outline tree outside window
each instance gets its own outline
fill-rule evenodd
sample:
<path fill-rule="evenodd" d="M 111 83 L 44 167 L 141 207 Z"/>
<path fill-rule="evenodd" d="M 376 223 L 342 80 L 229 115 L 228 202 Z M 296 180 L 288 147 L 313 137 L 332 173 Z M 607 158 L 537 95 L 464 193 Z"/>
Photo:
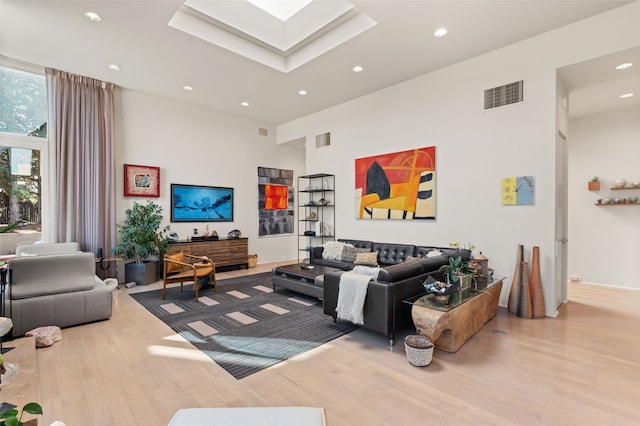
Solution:
<path fill-rule="evenodd" d="M 47 133 L 46 112 L 46 88 L 44 75 L 20 70 L 0 65 L 0 140 L 5 141 L 0 148 L 0 232 L 18 232 L 41 231 L 41 207 L 42 184 L 40 172 L 42 151 L 34 148 L 34 141 L 45 146 Z M 18 223 L 17 227 L 11 226 Z"/>

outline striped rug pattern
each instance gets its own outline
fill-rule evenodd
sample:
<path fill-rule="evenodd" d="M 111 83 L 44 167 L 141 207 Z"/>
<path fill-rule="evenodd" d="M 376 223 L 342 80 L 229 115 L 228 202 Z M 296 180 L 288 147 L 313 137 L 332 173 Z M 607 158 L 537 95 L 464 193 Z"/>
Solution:
<path fill-rule="evenodd" d="M 135 293 L 130 296 L 222 367 L 237 379 L 241 379 L 259 371 L 314 348 L 354 330 L 354 326 L 347 324 L 335 324 L 332 318 L 323 314 L 322 301 L 280 288 L 274 293 L 271 284 L 271 272 L 217 281 L 217 291 L 207 288 L 199 291 L 199 301 L 195 302 L 194 293 L 188 284 L 182 293 L 179 287 L 168 288 L 166 301 L 162 299 L 162 290 Z"/>

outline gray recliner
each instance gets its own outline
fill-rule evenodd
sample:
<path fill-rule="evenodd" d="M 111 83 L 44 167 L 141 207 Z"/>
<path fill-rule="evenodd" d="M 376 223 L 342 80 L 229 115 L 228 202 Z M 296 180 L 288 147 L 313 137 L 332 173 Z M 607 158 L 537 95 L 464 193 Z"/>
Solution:
<path fill-rule="evenodd" d="M 78 243 L 62 243 L 58 244 L 40 244 L 17 247 L 16 258 L 9 263 L 9 273 L 10 281 L 5 300 L 5 315 L 12 319 L 14 327 L 13 336 L 21 336 L 32 329 L 43 326 L 52 326 L 67 327 L 110 318 L 112 310 L 112 292 L 102 280 L 95 275 L 95 258 L 92 253 L 80 252 Z"/>

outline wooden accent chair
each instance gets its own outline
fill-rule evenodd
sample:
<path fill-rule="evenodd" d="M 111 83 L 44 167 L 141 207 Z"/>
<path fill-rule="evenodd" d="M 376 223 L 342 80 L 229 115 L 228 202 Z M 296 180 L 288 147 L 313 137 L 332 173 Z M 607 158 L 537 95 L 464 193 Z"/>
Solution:
<path fill-rule="evenodd" d="M 164 255 L 163 282 L 163 300 L 166 300 L 166 289 L 168 283 L 173 283 L 180 282 L 182 291 L 184 282 L 194 281 L 195 299 L 198 302 L 198 292 L 199 290 L 198 279 L 204 277 L 208 277 L 212 280 L 215 291 L 216 286 L 215 267 L 215 263 L 210 259 L 205 256 L 197 256 L 181 253 L 170 255 Z"/>

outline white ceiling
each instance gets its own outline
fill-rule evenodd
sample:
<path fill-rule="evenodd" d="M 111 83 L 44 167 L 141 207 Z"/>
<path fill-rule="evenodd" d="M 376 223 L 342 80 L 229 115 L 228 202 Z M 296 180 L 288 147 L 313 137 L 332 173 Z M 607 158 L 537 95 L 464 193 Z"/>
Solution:
<path fill-rule="evenodd" d="M 109 81 L 125 88 L 212 108 L 269 124 L 283 123 L 533 36 L 626 4 L 631 1 L 603 0 L 535 1 L 424 1 L 383 0 L 351 1 L 354 6 L 378 24 L 297 68 L 285 73 L 175 29 L 167 25 L 184 2 L 175 0 L 105 1 L 56 1 L 0 0 L 0 54 L 6 57 Z M 568 67 L 560 72 L 573 92 L 570 99 L 572 115 L 590 113 L 609 104 L 602 99 L 617 99 L 622 74 L 609 71 L 609 63 L 620 58 L 609 58 Z M 640 65 L 640 48 L 634 52 L 636 66 L 628 74 L 637 94 L 626 103 L 640 102 Z M 445 38 L 435 38 L 432 33 L 440 26 L 448 27 L 449 33 Z M 91 22 L 83 16 L 88 11 L 96 12 L 103 18 L 101 22 Z M 351 69 L 356 65 L 364 66 L 364 72 L 354 73 Z M 108 69 L 111 63 L 122 67 L 118 72 Z M 189 93 L 182 88 L 187 84 L 195 89 Z M 302 88 L 309 93 L 305 96 L 297 94 Z M 249 102 L 249 107 L 240 106 L 243 101 Z"/>

